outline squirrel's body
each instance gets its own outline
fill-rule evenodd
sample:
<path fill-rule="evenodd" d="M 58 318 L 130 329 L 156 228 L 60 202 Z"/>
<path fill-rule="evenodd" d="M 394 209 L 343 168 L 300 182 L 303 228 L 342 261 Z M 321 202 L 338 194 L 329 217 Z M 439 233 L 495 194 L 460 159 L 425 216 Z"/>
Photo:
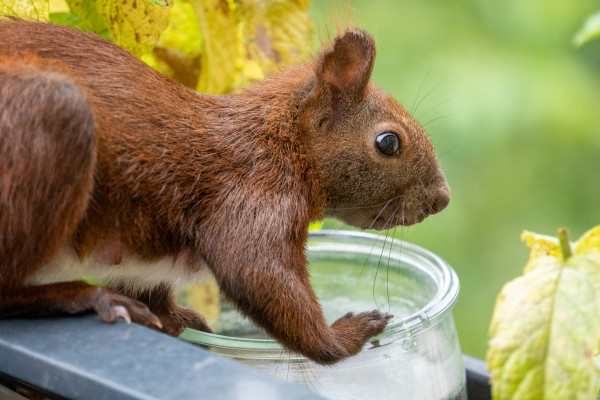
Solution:
<path fill-rule="evenodd" d="M 177 334 L 186 326 L 209 330 L 201 315 L 176 305 L 171 288 L 179 281 L 193 280 L 211 270 L 222 292 L 243 312 L 288 347 L 326 364 L 356 353 L 368 337 L 381 331 L 390 316 L 377 312 L 346 316 L 328 328 L 308 281 L 304 251 L 308 222 L 331 215 L 366 229 L 371 222 L 379 229 L 403 223 L 412 224 L 445 207 L 449 193 L 426 135 L 395 101 L 368 81 L 375 56 L 371 38 L 359 31 L 349 31 L 314 63 L 289 69 L 238 94 L 223 96 L 200 95 L 163 76 L 122 49 L 94 35 L 61 26 L 12 20 L 0 22 L 0 199 L 0 316 L 45 315 L 94 309 L 108 322 L 125 313 L 140 323 L 159 325 L 168 333 Z M 377 154 L 367 152 L 361 134 L 353 138 L 348 134 L 364 125 L 402 132 L 403 154 L 382 161 L 399 165 L 403 156 L 405 172 L 381 168 Z M 72 281 L 84 276 L 98 280 L 112 289 L 108 290 Z"/>
<path fill-rule="evenodd" d="M 276 82 L 263 97 L 258 87 L 250 94 L 223 96 L 205 96 L 194 92 L 161 75 L 122 49 L 93 35 L 49 25 L 19 23 L 19 30 L 13 30 L 4 23 L 3 36 L 10 45 L 0 47 L 0 57 L 13 56 L 7 66 L 24 63 L 15 54 L 24 55 L 27 65 L 47 69 L 49 60 L 59 61 L 53 67 L 73 78 L 73 82 L 82 88 L 93 110 L 98 142 L 98 159 L 94 195 L 99 200 L 90 202 L 85 220 L 79 224 L 73 243 L 64 246 L 59 253 L 62 257 L 40 273 L 40 278 L 32 277 L 32 281 L 48 283 L 53 270 L 64 280 L 68 275 L 72 280 L 82 276 L 101 277 L 115 272 L 93 271 L 112 265 L 153 263 L 166 274 L 161 279 L 168 280 L 168 265 L 173 263 L 192 274 L 203 268 L 204 260 L 192 251 L 209 238 L 210 229 L 198 229 L 202 224 L 223 225 L 218 220 L 240 205 L 241 196 L 235 193 L 244 189 L 244 182 L 250 175 L 265 183 L 265 191 L 259 194 L 252 206 L 259 207 L 268 215 L 267 205 L 275 198 L 279 210 L 273 209 L 276 225 L 291 212 L 285 210 L 285 204 L 296 204 L 295 195 L 304 183 L 271 179 L 273 174 L 295 176 L 309 171 L 295 171 L 293 151 L 304 152 L 289 122 L 293 116 L 282 119 L 280 128 L 271 122 L 283 113 L 270 114 L 263 106 L 268 102 L 287 111 L 289 94 L 297 90 L 292 79 Z M 259 219 L 256 234 L 271 229 L 272 221 Z M 140 269 L 140 283 L 145 290 L 146 271 Z M 176 274 L 171 274 L 171 280 L 182 279 Z M 77 259 L 85 274 L 78 272 Z M 286 191 L 291 198 L 282 201 Z M 41 28 L 49 32 L 40 36 Z M 248 102 L 249 96 L 257 103 Z"/>

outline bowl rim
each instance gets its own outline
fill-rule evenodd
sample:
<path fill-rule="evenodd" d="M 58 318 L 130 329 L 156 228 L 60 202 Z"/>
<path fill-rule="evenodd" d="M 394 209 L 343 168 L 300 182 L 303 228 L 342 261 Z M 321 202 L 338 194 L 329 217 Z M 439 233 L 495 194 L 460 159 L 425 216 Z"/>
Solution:
<path fill-rule="evenodd" d="M 321 229 L 309 231 L 308 247 L 312 239 L 354 240 L 367 241 L 374 247 L 378 242 L 383 246 L 390 246 L 391 251 L 398 251 L 400 258 L 411 258 L 426 262 L 429 269 L 425 270 L 425 265 L 421 265 L 422 269 L 437 285 L 437 290 L 428 303 L 416 312 L 401 318 L 391 320 L 381 334 L 374 337 L 370 340 L 383 339 L 392 335 L 398 338 L 412 336 L 433 326 L 450 314 L 458 299 L 460 287 L 458 276 L 452 267 L 441 257 L 422 247 L 407 241 L 378 235 L 368 232 L 345 230 L 333 230 Z M 257 351 L 261 351 L 275 354 L 274 357 L 279 357 L 286 351 L 283 346 L 273 339 L 264 339 L 242 338 L 204 332 L 186 328 L 179 338 L 190 342 L 223 349 Z M 243 358 L 242 354 L 236 354 L 236 358 Z M 296 358 L 305 358 L 298 354 Z M 286 354 L 286 360 L 291 357 Z"/>

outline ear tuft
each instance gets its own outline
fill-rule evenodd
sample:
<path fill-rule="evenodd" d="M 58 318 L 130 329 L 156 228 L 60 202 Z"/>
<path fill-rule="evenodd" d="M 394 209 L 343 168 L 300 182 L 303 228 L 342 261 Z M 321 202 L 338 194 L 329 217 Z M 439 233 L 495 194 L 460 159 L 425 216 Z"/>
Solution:
<path fill-rule="evenodd" d="M 338 97 L 344 97 L 349 96 L 362 98 L 372 73 L 375 56 L 375 44 L 373 39 L 367 32 L 355 28 L 351 28 L 335 39 L 332 48 L 325 52 L 321 60 L 321 65 L 320 76 L 324 84 L 329 87 L 333 96 Z"/>

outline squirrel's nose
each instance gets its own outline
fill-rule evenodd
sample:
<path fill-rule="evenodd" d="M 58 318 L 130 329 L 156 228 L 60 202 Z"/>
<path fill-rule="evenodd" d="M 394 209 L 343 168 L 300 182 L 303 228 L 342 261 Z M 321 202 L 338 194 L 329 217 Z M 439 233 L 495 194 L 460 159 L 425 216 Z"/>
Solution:
<path fill-rule="evenodd" d="M 431 209 L 431 213 L 434 214 L 441 212 L 445 208 L 446 208 L 449 203 L 450 199 L 450 190 L 448 185 L 444 180 L 443 183 L 438 190 L 437 190 L 432 202 L 430 205 Z"/>

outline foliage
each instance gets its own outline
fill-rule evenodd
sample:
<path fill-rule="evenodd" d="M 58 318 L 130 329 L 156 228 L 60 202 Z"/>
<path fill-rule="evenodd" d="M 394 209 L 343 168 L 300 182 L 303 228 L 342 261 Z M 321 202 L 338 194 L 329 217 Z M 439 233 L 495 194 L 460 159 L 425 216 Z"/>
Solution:
<path fill-rule="evenodd" d="M 48 1 L 28 0 L 2 0 L 0 3 L 0 15 L 7 15 L 18 16 L 23 18 L 44 21 L 48 21 Z"/>
<path fill-rule="evenodd" d="M 576 34 L 574 38 L 574 42 L 577 46 L 581 46 L 586 43 L 595 38 L 600 37 L 600 10 L 590 16 L 586 21 L 583 26 Z"/>
<path fill-rule="evenodd" d="M 455 2 L 432 0 L 350 0 L 355 17 L 351 23 L 366 29 L 375 36 L 377 47 L 374 82 L 398 99 L 424 126 L 433 141 L 452 191 L 452 199 L 448 208 L 415 227 L 395 230 L 397 237 L 422 245 L 443 257 L 456 269 L 461 281 L 461 296 L 453 312 L 463 352 L 480 358 L 485 356 L 488 328 L 496 296 L 505 282 L 522 273 L 522 261 L 528 254 L 517 239 L 524 226 L 542 232 L 552 231 L 558 223 L 568 225 L 579 235 L 600 217 L 598 174 L 600 170 L 598 108 L 600 101 L 600 40 L 593 40 L 575 52 L 571 44 L 573 33 L 581 23 L 582 17 L 598 7 L 598 0 L 510 0 L 499 2 L 484 0 L 462 0 Z M 150 56 L 159 48 L 169 48 L 177 60 L 182 53 L 184 61 L 175 65 L 193 65 L 200 63 L 203 48 L 202 33 L 195 40 L 196 60 L 170 42 L 160 46 L 164 33 Z M 332 25 L 332 1 L 311 3 L 311 18 L 317 27 Z M 51 0 L 50 11 L 71 12 L 51 5 L 62 0 Z M 175 0 L 171 7 L 170 25 L 179 2 Z M 324 226 L 332 228 L 343 226 L 329 219 Z M 331 36 L 321 27 L 319 37 Z M 194 24 L 198 17 L 191 18 L 185 24 Z M 190 87 L 196 87 L 197 78 L 193 78 Z M 347 15 L 345 8 L 337 15 Z"/>
<path fill-rule="evenodd" d="M 28 19 L 49 21 L 93 32 L 127 49 L 160 71 L 205 94 L 219 94 L 237 90 L 252 81 L 264 78 L 279 68 L 306 59 L 310 50 L 311 24 L 308 15 L 309 0 L 250 0 L 242 2 L 231 0 L 174 0 L 169 5 L 150 0 L 54 0 L 49 4 L 49 0 L 0 0 L 0 12 Z"/>
<path fill-rule="evenodd" d="M 311 230 L 318 230 L 322 228 L 323 226 L 323 221 L 317 221 L 310 224 L 308 229 Z"/>
<path fill-rule="evenodd" d="M 560 242 L 549 237 L 526 232 L 521 237 L 531 249 L 530 258 L 523 275 L 505 285 L 498 298 L 490 327 L 490 339 L 487 357 L 488 367 L 492 376 L 492 394 L 494 399 L 583 399 L 592 399 L 597 391 L 598 373 L 594 357 L 599 354 L 600 328 L 598 321 L 600 314 L 600 225 L 588 232 L 576 243 L 570 244 L 564 231 L 559 233 Z"/>
<path fill-rule="evenodd" d="M 453 312 L 462 351 L 479 358 L 485 358 L 489 326 L 496 298 L 504 283 L 520 275 L 529 251 L 517 240 L 525 227 L 538 232 L 554 232 L 557 225 L 568 225 L 575 238 L 600 219 L 599 201 L 600 139 L 598 108 L 600 101 L 600 40 L 593 40 L 577 50 L 572 46 L 572 37 L 586 15 L 598 8 L 598 0 L 508 0 L 500 2 L 485 0 L 463 0 L 452 2 L 437 0 L 352 0 L 353 22 L 374 34 L 377 48 L 373 77 L 376 84 L 396 98 L 424 127 L 431 138 L 452 192 L 448 208 L 415 226 L 388 232 L 400 238 L 419 244 L 446 259 L 459 275 L 461 286 L 459 300 Z M 332 9 L 327 3 L 313 1 L 310 14 L 317 28 L 332 22 Z M 343 227 L 335 221 L 327 220 L 326 228 Z"/>

